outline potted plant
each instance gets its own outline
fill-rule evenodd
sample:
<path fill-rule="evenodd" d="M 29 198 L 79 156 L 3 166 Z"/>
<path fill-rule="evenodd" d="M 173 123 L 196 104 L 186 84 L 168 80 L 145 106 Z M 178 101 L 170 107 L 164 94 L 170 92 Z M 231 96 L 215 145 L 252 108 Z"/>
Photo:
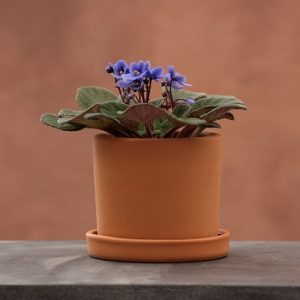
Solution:
<path fill-rule="evenodd" d="M 78 89 L 76 99 L 80 110 L 63 109 L 56 114 L 43 114 L 40 121 L 59 130 L 74 131 L 89 128 L 99 129 L 100 133 L 96 134 L 94 140 L 94 170 L 96 205 L 97 228 L 86 233 L 88 249 L 90 256 L 104 259 L 126 261 L 165 262 L 209 260 L 226 256 L 229 248 L 229 231 L 219 228 L 220 162 L 220 134 L 202 132 L 207 128 L 221 128 L 217 121 L 224 119 L 234 120 L 232 109 L 246 109 L 245 103 L 232 96 L 211 95 L 183 90 L 188 84 L 185 76 L 176 72 L 173 66 L 169 66 L 166 75 L 161 67 L 152 68 L 149 62 L 141 61 L 128 65 L 123 59 L 106 67 L 106 72 L 112 75 L 118 95 L 104 88 L 96 87 L 83 87 Z M 150 94 L 155 83 L 161 84 L 161 97 L 153 99 Z"/>

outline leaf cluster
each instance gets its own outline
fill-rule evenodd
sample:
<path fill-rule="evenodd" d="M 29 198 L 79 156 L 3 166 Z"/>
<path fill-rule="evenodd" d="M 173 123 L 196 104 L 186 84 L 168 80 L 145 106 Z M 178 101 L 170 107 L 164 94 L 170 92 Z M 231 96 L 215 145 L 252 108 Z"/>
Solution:
<path fill-rule="evenodd" d="M 224 119 L 234 120 L 232 109 L 246 109 L 245 103 L 233 96 L 209 95 L 181 90 L 172 89 L 172 94 L 175 105 L 173 109 L 166 110 L 164 105 L 165 99 L 161 98 L 152 100 L 147 103 L 124 103 L 121 98 L 105 88 L 95 87 L 82 87 L 77 90 L 76 101 L 81 110 L 62 109 L 56 114 L 44 113 L 41 117 L 41 121 L 45 124 L 60 130 L 69 131 L 76 131 L 85 128 L 92 128 L 102 130 L 116 137 L 151 138 L 164 138 L 187 137 L 199 136 L 206 127 L 221 128 L 217 121 Z M 193 104 L 187 104 L 186 99 L 191 98 L 195 100 Z"/>

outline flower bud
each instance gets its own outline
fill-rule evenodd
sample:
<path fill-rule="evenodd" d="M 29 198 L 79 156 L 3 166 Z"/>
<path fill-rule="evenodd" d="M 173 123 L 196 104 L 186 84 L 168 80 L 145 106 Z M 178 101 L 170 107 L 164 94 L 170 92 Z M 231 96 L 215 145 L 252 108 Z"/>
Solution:
<path fill-rule="evenodd" d="M 105 70 L 107 73 L 113 73 L 114 71 L 113 67 L 110 65 L 106 67 Z"/>
<path fill-rule="evenodd" d="M 190 98 L 185 99 L 185 102 L 189 105 L 193 105 L 195 103 L 195 99 L 194 99 L 190 97 Z"/>
<path fill-rule="evenodd" d="M 165 90 L 162 94 L 162 97 L 167 97 L 168 95 L 168 94 Z"/>

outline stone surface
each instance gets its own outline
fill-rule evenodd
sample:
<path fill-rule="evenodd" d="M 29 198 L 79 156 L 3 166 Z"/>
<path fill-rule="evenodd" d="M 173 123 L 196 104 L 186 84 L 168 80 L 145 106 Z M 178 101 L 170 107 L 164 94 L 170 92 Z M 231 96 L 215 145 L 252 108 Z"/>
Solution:
<path fill-rule="evenodd" d="M 0 97 L 2 113 L 0 118 L 1 134 L 0 161 L 0 239 L 82 239 L 86 229 L 95 228 L 95 213 L 92 156 L 92 139 L 97 130 L 87 130 L 71 133 L 63 133 L 40 124 L 39 119 L 42 112 L 57 112 L 61 108 L 77 109 L 75 95 L 77 87 L 89 85 L 102 86 L 115 90 L 112 78 L 103 71 L 106 65 L 121 58 L 131 61 L 143 59 L 150 60 L 153 66 L 162 65 L 166 73 L 168 64 L 174 64 L 177 71 L 186 75 L 192 90 L 215 94 L 234 95 L 245 101 L 249 108 L 248 112 L 234 111 L 236 121 L 221 120 L 222 129 L 208 129 L 223 134 L 223 165 L 220 215 L 222 224 L 230 231 L 233 239 L 260 240 L 300 240 L 299 210 L 300 178 L 300 132 L 299 128 L 300 92 L 300 0 L 115 0 L 0 0 Z M 161 96 L 157 85 L 152 94 L 153 98 Z M 184 174 L 178 174 L 178 179 Z"/>
<path fill-rule="evenodd" d="M 81 299 L 85 300 L 104 299 L 110 300 L 153 299 L 157 300 L 164 299 L 176 300 L 211 299 L 252 299 L 300 299 L 300 242 L 232 242 L 230 255 L 226 258 L 213 261 L 193 263 L 165 263 L 161 264 L 112 262 L 94 259 L 87 255 L 85 241 L 1 241 L 0 246 L 0 300 L 13 299 L 23 300 L 48 299 Z"/>

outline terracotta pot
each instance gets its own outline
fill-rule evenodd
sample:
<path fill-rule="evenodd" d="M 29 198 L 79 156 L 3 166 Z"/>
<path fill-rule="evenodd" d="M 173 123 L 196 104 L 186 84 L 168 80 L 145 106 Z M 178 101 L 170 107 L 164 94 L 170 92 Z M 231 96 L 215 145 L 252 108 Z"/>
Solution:
<path fill-rule="evenodd" d="M 96 201 L 97 231 L 93 230 L 87 233 L 88 246 L 90 255 L 100 258 L 116 260 L 139 261 L 184 261 L 210 259 L 226 256 L 228 250 L 229 232 L 219 229 L 220 159 L 220 134 L 209 134 L 193 138 L 163 139 L 147 139 L 117 138 L 104 134 L 97 134 L 94 141 L 94 172 Z"/>

